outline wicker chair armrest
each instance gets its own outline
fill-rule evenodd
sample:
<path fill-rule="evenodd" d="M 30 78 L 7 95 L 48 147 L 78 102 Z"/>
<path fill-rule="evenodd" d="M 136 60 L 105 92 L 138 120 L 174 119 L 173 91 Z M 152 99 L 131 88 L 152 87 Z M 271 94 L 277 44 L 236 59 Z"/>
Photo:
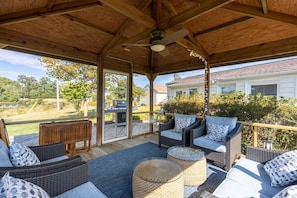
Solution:
<path fill-rule="evenodd" d="M 192 139 L 205 135 L 206 127 L 206 125 L 204 121 L 201 125 L 196 128 L 191 129 L 191 137 Z"/>
<path fill-rule="evenodd" d="M 172 119 L 167 122 L 159 125 L 159 132 L 170 129 L 173 129 L 174 127 L 174 119 Z"/>
<path fill-rule="evenodd" d="M 241 154 L 241 144 L 242 130 L 243 126 L 241 123 L 237 123 L 235 127 L 226 137 L 226 159 L 225 170 L 227 170 L 227 171 L 231 168 L 233 164 L 236 159 L 240 158 Z"/>
<path fill-rule="evenodd" d="M 283 151 L 272 150 L 261 148 L 251 146 L 247 146 L 246 149 L 246 158 L 251 160 L 256 161 L 260 163 L 264 163 L 283 153 Z"/>
<path fill-rule="evenodd" d="M 54 173 L 37 177 L 35 177 L 25 178 L 25 180 L 33 183 L 39 186 L 43 189 L 48 193 L 50 197 L 53 197 L 67 191 L 72 189 L 84 183 L 88 182 L 88 167 L 86 162 L 80 162 L 80 164 L 76 165 L 77 166 L 62 171 L 58 171 Z"/>
<path fill-rule="evenodd" d="M 227 139 L 231 139 L 235 137 L 239 134 L 241 134 L 243 126 L 241 123 L 237 123 L 234 129 L 229 133 L 228 134 L 226 137 Z"/>
<path fill-rule="evenodd" d="M 195 128 L 199 126 L 201 122 L 201 119 L 196 118 L 195 122 L 189 126 L 182 129 L 182 131 L 188 131 L 186 132 L 190 131 L 190 130 Z"/>
<path fill-rule="evenodd" d="M 28 147 L 36 154 L 40 161 L 42 161 L 50 159 L 61 156 L 65 155 L 64 154 L 64 143 L 62 142 L 58 143 L 56 143 L 45 145 L 36 146 Z"/>
<path fill-rule="evenodd" d="M 81 163 L 82 159 L 79 155 L 67 159 L 55 162 L 37 165 L 18 167 L 0 167 L 0 174 L 1 178 L 8 170 L 10 174 L 10 175 L 14 177 L 21 178 L 38 177 L 40 176 L 54 173 L 58 171 L 62 171 L 76 166 Z"/>

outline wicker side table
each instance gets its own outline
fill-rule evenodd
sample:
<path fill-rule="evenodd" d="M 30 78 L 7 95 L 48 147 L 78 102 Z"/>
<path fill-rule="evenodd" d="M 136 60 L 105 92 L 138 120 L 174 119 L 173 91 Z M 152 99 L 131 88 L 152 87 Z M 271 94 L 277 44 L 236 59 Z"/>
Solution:
<path fill-rule="evenodd" d="M 192 186 L 200 185 L 200 184 L 204 183 L 207 177 L 207 167 L 206 158 L 205 160 L 204 152 L 198 149 L 195 149 L 187 147 L 177 146 L 172 146 L 174 147 L 170 147 L 167 151 L 167 158 L 172 161 L 180 165 L 183 171 L 185 180 L 185 185 Z"/>
<path fill-rule="evenodd" d="M 171 162 L 165 158 L 163 159 L 154 159 L 146 160 L 137 165 L 133 173 L 133 179 L 132 184 L 133 196 L 134 198 L 147 197 L 153 197 L 157 198 L 164 197 L 184 197 L 184 179 L 181 168 L 178 164 Z"/>

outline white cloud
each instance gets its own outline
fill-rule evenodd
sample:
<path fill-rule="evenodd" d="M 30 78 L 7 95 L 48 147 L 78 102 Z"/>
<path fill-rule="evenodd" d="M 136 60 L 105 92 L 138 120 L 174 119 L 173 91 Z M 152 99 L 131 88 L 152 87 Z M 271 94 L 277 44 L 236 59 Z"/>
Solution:
<path fill-rule="evenodd" d="M 10 63 L 10 64 L 27 66 L 28 67 L 41 70 L 45 70 L 42 66 L 40 62 L 38 60 L 39 57 L 37 56 L 27 54 L 16 52 L 11 51 L 7 50 L 0 50 L 0 61 L 4 61 Z"/>

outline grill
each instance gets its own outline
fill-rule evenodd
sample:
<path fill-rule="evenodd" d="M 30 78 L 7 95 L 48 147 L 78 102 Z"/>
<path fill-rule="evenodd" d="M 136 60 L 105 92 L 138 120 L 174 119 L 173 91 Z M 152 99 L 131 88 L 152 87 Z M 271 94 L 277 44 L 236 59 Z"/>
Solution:
<path fill-rule="evenodd" d="M 126 123 L 126 115 L 127 105 L 127 101 L 125 100 L 113 100 L 113 106 L 114 107 L 110 108 L 116 112 L 116 123 Z"/>

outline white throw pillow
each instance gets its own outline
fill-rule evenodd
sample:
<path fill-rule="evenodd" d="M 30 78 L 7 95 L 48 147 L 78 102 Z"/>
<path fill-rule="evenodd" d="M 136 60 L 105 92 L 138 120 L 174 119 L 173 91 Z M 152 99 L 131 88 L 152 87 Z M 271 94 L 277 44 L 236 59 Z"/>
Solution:
<path fill-rule="evenodd" d="M 270 177 L 271 181 L 271 186 L 275 187 L 284 186 L 288 185 L 296 181 L 297 181 L 297 150 L 293 150 L 282 154 L 267 162 L 264 166 L 264 168 L 266 172 Z"/>
<path fill-rule="evenodd" d="M 37 165 L 40 164 L 40 161 L 36 155 L 31 149 L 24 145 L 14 142 L 13 142 L 10 147 L 10 156 L 11 162 L 13 165 L 18 167 L 23 166 Z"/>
<path fill-rule="evenodd" d="M 225 137 L 227 136 L 229 127 L 228 125 L 221 125 L 211 124 L 207 124 L 207 133 L 205 137 L 206 138 L 210 139 L 214 141 L 223 142 L 225 142 Z"/>
<path fill-rule="evenodd" d="M 191 120 L 190 116 L 189 118 L 182 118 L 178 117 L 176 118 L 175 119 L 175 126 L 174 131 L 176 132 L 180 132 L 178 133 L 182 132 L 182 129 L 187 127 L 191 124 Z"/>
<path fill-rule="evenodd" d="M 296 198 L 297 196 L 297 185 L 293 185 L 288 187 L 287 187 L 282 190 L 272 197 L 275 198 Z"/>
<path fill-rule="evenodd" d="M 28 198 L 49 198 L 50 196 L 40 187 L 34 184 L 21 179 L 16 178 L 9 176 L 9 172 L 8 172 L 1 178 L 0 183 L 0 197 L 13 198 L 21 197 Z"/>

